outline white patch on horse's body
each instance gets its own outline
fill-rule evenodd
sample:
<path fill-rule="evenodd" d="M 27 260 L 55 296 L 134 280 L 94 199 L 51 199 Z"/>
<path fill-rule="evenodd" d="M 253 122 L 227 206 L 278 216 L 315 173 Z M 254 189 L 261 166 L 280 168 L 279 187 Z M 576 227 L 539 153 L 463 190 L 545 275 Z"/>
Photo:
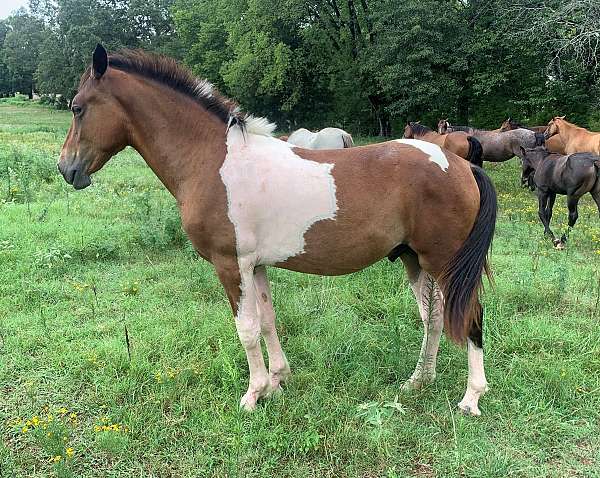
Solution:
<path fill-rule="evenodd" d="M 446 156 L 442 150 L 438 145 L 425 141 L 416 139 L 397 139 L 396 142 L 409 145 L 419 149 L 423 152 L 428 155 L 430 160 L 438 165 L 442 170 L 446 172 L 449 166 L 448 160 Z"/>
<path fill-rule="evenodd" d="M 253 265 L 272 265 L 304 252 L 304 235 L 316 221 L 335 218 L 337 210 L 336 189 L 332 172 L 333 164 L 319 163 L 304 159 L 294 153 L 289 144 L 268 136 L 259 136 L 250 132 L 257 126 L 267 129 L 263 121 L 257 119 L 247 124 L 245 133 L 236 125 L 228 131 L 226 157 L 219 173 L 227 190 L 228 202 L 228 214 L 235 230 L 238 258 L 253 257 Z"/>
<path fill-rule="evenodd" d="M 316 132 L 312 132 L 304 128 L 301 128 L 295 131 L 288 137 L 287 142 L 296 146 L 308 149 L 340 149 L 352 146 L 353 142 L 350 134 L 339 128 L 328 127 Z"/>

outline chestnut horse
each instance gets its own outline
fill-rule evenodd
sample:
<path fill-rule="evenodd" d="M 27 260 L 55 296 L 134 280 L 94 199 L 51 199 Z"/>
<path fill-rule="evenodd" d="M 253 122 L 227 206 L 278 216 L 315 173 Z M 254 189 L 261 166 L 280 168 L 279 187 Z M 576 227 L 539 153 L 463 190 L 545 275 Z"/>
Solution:
<path fill-rule="evenodd" d="M 590 152 L 600 156 L 600 132 L 591 132 L 567 121 L 563 117 L 554 117 L 548 124 L 545 134 L 547 141 L 557 135 L 564 145 L 565 154 L 569 154 L 579 152 Z"/>
<path fill-rule="evenodd" d="M 463 132 L 455 132 L 443 135 L 436 132 L 425 126 L 415 122 L 409 122 L 405 127 L 403 137 L 409 139 L 419 139 L 430 142 L 451 151 L 461 157 L 473 164 L 480 166 L 482 165 L 482 148 L 480 142 L 475 138 Z"/>
<path fill-rule="evenodd" d="M 433 380 L 441 330 L 458 343 L 468 342 L 468 386 L 459 408 L 468 413 L 479 415 L 478 400 L 487 388 L 483 365 L 482 332 L 483 311 L 479 301 L 483 270 L 488 271 L 486 259 L 495 226 L 497 205 L 494 187 L 483 171 L 435 145 L 417 140 L 400 140 L 355 148 L 319 151 L 298 148 L 270 136 L 275 126 L 264 119 L 241 113 L 235 103 L 222 97 L 209 82 L 198 79 L 172 59 L 138 51 L 110 54 L 98 44 L 72 104 L 73 120 L 59 158 L 59 169 L 66 181 L 77 189 L 91 185 L 90 175 L 100 169 L 112 156 L 129 145 L 136 149 L 178 202 L 183 227 L 199 255 L 211 263 L 228 296 L 250 371 L 248 390 L 239 403 L 246 410 L 254 409 L 258 399 L 277 391 L 291 372 L 278 338 L 267 270 L 268 266 L 321 275 L 338 275 L 356 272 L 386 257 L 393 261 L 399 257 L 405 265 L 426 331 L 419 360 L 405 388 L 418 388 Z M 265 365 L 261 348 L 261 335 L 267 347 L 269 370 Z"/>
<path fill-rule="evenodd" d="M 530 127 L 522 125 L 510 117 L 502 123 L 500 130 L 503 131 L 508 131 L 520 128 L 528 129 L 537 133 L 543 133 L 547 130 L 547 125 L 541 126 L 534 126 Z M 550 138 L 546 138 L 544 143 L 546 148 L 549 152 L 561 154 L 566 154 L 564 145 L 559 135 L 555 135 Z"/>
<path fill-rule="evenodd" d="M 438 123 L 438 131 L 441 135 L 453 132 L 462 131 L 478 139 L 483 149 L 482 160 L 492 162 L 504 162 L 516 156 L 522 158 L 521 148 L 534 148 L 539 142 L 534 132 L 526 129 L 519 129 L 503 132 L 499 129 L 495 130 L 482 130 L 467 126 L 456 126 L 452 125 L 446 120 L 440 120 Z"/>

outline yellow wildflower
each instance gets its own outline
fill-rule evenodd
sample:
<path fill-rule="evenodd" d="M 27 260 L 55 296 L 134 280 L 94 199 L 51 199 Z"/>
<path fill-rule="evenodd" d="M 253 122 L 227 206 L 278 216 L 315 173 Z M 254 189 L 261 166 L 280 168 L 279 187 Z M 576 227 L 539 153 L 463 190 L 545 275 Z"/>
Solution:
<path fill-rule="evenodd" d="M 54 463 L 58 463 L 62 458 L 62 455 L 58 455 L 54 456 L 54 457 L 49 460 Z"/>
<path fill-rule="evenodd" d="M 59 410 L 59 414 L 60 413 L 63 415 L 67 414 L 68 410 L 64 407 L 61 407 Z"/>
<path fill-rule="evenodd" d="M 29 427 L 28 426 L 24 426 L 21 431 L 22 431 L 23 434 L 27 433 L 29 431 Z"/>
<path fill-rule="evenodd" d="M 74 449 L 71 447 L 67 448 L 66 449 L 66 454 L 69 458 L 73 457 L 74 453 Z"/>

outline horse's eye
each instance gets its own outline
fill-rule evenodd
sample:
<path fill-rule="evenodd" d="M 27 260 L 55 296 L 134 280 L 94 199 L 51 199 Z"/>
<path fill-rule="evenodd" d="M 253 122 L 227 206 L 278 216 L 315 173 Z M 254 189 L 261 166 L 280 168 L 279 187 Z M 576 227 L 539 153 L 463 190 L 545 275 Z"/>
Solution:
<path fill-rule="evenodd" d="M 74 116 L 78 116 L 82 113 L 82 109 L 80 106 L 74 105 L 73 105 L 71 109 Z"/>

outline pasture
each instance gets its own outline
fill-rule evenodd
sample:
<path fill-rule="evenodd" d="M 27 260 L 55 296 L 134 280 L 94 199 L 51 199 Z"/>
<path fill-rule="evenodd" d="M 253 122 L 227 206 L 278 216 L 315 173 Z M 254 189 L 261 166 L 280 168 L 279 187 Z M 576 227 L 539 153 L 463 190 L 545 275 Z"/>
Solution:
<path fill-rule="evenodd" d="M 466 380 L 466 351 L 442 339 L 436 382 L 419 392 L 400 394 L 400 386 L 411 375 L 418 356 L 422 334 L 421 320 L 401 264 L 384 261 L 365 271 L 340 278 L 317 277 L 270 269 L 279 333 L 294 375 L 281 396 L 262 402 L 252 415 L 237 409 L 247 381 L 247 362 L 234 327 L 229 304 L 209 264 L 198 258 L 182 232 L 175 202 L 134 150 L 127 149 L 96 175 L 93 187 L 76 193 L 56 172 L 56 161 L 70 121 L 70 113 L 24 104 L 0 103 L 0 477 L 387 477 L 592 477 L 600 474 L 600 219 L 589 195 L 581 200 L 579 221 L 564 251 L 556 251 L 543 235 L 534 194 L 519 187 L 520 167 L 517 161 L 484 165 L 499 191 L 500 213 L 492 256 L 496 285 L 484 294 L 486 370 L 491 390 L 481 399 L 482 418 L 464 417 L 456 411 Z M 563 198 L 558 199 L 553 224 L 556 233 L 566 230 L 567 213 Z M 370 141 L 366 138 L 355 138 L 357 145 Z"/>

